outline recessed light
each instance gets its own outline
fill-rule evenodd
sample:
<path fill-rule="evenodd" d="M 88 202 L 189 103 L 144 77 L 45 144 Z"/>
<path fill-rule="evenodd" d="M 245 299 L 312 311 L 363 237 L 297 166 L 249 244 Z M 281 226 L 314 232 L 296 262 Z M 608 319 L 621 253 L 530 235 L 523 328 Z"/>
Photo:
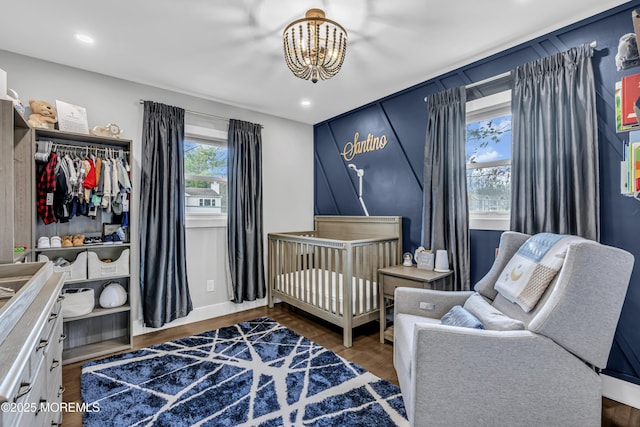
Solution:
<path fill-rule="evenodd" d="M 304 107 L 308 107 L 311 106 L 311 101 L 307 99 L 303 99 L 300 103 L 300 105 Z"/>
<path fill-rule="evenodd" d="M 75 35 L 76 40 L 85 44 L 94 44 L 95 40 L 90 36 L 85 34 L 77 33 Z"/>

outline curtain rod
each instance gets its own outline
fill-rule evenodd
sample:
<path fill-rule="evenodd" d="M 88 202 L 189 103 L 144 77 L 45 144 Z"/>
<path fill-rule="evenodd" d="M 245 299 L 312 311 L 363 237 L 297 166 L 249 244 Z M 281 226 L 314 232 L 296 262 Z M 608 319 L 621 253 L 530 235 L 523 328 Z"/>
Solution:
<path fill-rule="evenodd" d="M 483 80 L 465 85 L 465 88 L 468 89 L 482 85 L 499 79 L 504 78 L 510 75 L 510 74 L 509 70 L 508 72 L 493 76 Z M 590 47 L 595 48 L 597 47 L 597 40 L 596 42 L 595 40 L 590 43 Z M 424 100 L 426 103 L 429 97 L 425 97 Z"/>
<path fill-rule="evenodd" d="M 216 115 L 194 111 L 185 109 L 185 112 L 195 115 L 197 115 L 205 117 L 213 118 L 229 122 L 230 119 L 228 118 Z M 140 104 L 144 104 L 145 100 L 141 99 L 139 101 Z M 261 125 L 260 125 L 262 129 L 265 126 Z"/>

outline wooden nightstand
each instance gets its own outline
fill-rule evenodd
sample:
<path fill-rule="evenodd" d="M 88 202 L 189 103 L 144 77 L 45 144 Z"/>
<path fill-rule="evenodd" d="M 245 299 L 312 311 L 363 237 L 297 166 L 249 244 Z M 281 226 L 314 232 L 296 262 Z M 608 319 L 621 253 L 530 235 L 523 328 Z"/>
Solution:
<path fill-rule="evenodd" d="M 391 267 L 383 268 L 378 270 L 379 301 L 380 313 L 380 342 L 384 343 L 385 339 L 393 342 L 393 326 L 387 328 L 386 323 L 386 314 L 388 309 L 393 306 L 394 292 L 396 287 L 408 287 L 441 290 L 451 290 L 452 271 L 443 273 L 430 270 L 418 269 L 416 266 L 406 267 L 402 265 L 397 265 Z"/>

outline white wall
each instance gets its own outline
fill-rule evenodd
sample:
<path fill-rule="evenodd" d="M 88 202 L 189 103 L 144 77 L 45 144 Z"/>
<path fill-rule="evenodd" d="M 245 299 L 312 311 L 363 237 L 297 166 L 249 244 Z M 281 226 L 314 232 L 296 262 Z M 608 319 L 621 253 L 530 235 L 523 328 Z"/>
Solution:
<path fill-rule="evenodd" d="M 8 87 L 16 90 L 26 106 L 29 99 L 40 99 L 53 103 L 58 100 L 86 107 L 90 127 L 116 122 L 124 131 L 122 137 L 133 140 L 133 168 L 134 188 L 132 201 L 139 200 L 139 187 L 143 109 L 139 99 L 155 101 L 198 112 L 263 124 L 263 190 L 264 232 L 307 230 L 313 227 L 313 126 L 245 109 L 61 65 L 0 50 L 0 68 L 7 72 Z M 189 221 L 187 232 L 187 263 L 189 284 L 195 311 L 186 318 L 173 321 L 168 327 L 217 316 L 265 304 L 266 300 L 236 305 L 229 302 L 226 266 L 226 230 L 223 224 L 208 221 Z M 135 335 L 153 330 L 142 326 L 139 310 L 139 259 L 138 244 L 132 246 L 132 300 Z M 138 202 L 132 205 L 131 237 L 134 244 L 138 238 Z M 206 282 L 209 278 L 215 280 L 215 292 L 206 292 Z"/>

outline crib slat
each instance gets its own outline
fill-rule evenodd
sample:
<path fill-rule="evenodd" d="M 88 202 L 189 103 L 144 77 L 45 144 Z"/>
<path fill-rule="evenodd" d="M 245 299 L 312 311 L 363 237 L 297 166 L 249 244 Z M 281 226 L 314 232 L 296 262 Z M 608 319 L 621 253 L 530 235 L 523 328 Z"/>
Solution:
<path fill-rule="evenodd" d="M 332 259 L 335 253 L 335 249 L 327 246 L 327 263 L 326 268 L 323 272 L 322 277 L 322 285 L 321 287 L 323 296 L 324 306 L 325 310 L 335 314 L 334 299 L 334 294 L 335 266 L 329 264 L 332 264 Z"/>
<path fill-rule="evenodd" d="M 291 249 L 292 243 L 288 242 L 286 245 L 286 252 L 285 256 L 286 264 L 286 281 L 285 290 L 286 294 L 291 295 L 291 273 L 292 269 L 291 262 L 291 254 L 292 250 Z"/>
<path fill-rule="evenodd" d="M 362 298 L 361 280 L 364 280 L 364 273 L 363 275 L 364 267 L 364 248 L 361 246 L 357 246 L 355 254 L 356 259 L 354 260 L 355 264 L 354 267 L 355 271 L 354 276 L 355 280 L 352 280 L 352 287 L 356 288 L 352 292 L 352 309 L 353 315 L 360 314 L 361 310 L 361 296 Z"/>
<path fill-rule="evenodd" d="M 289 272 L 288 263 L 289 265 L 289 255 L 288 257 L 289 252 L 288 248 L 289 244 L 288 242 L 284 242 L 283 245 L 283 289 L 284 293 L 288 294 Z"/>
<path fill-rule="evenodd" d="M 317 307 L 322 307 L 321 296 L 319 293 L 319 286 L 320 276 L 324 263 L 323 258 L 324 260 L 324 254 L 325 248 L 320 246 L 317 250 L 318 258 L 315 271 L 315 279 L 313 283 L 314 289 L 314 305 L 319 306 Z"/>
<path fill-rule="evenodd" d="M 347 243 L 343 251 L 342 264 L 343 268 L 344 286 L 343 295 L 344 299 L 342 315 L 343 339 L 343 345 L 346 347 L 351 347 L 352 343 L 353 324 L 352 295 L 353 256 L 352 245 Z"/>
<path fill-rule="evenodd" d="M 362 312 L 364 313 L 375 308 L 371 303 L 371 297 L 373 292 L 372 288 L 373 286 L 373 282 L 371 274 L 371 260 L 372 250 L 374 246 L 370 245 L 365 246 L 364 259 L 364 266 L 363 268 L 365 272 L 364 277 L 364 288 L 362 299 Z"/>
<path fill-rule="evenodd" d="M 302 248 L 303 255 L 302 256 L 302 272 L 303 276 L 302 281 L 304 283 L 308 283 L 308 245 L 303 243 Z M 301 297 L 304 302 L 308 302 L 308 297 L 309 293 L 308 286 L 304 286 L 302 290 L 303 292 Z"/>
<path fill-rule="evenodd" d="M 374 250 L 372 250 L 372 268 L 371 273 L 373 290 L 372 288 L 371 307 L 377 307 L 377 293 L 379 290 L 377 274 L 378 267 L 379 255 L 378 257 L 379 244 L 374 245 Z"/>
<path fill-rule="evenodd" d="M 327 254 L 327 261 L 326 270 L 323 274 L 322 293 L 323 297 L 322 298 L 323 305 L 322 306 L 326 311 L 333 312 L 332 293 L 333 295 L 333 281 L 335 266 L 333 259 L 334 248 L 326 248 Z"/>
<path fill-rule="evenodd" d="M 325 279 L 325 283 L 323 283 L 324 296 L 325 300 L 325 309 L 330 312 L 335 314 L 337 311 L 337 302 L 335 302 L 335 280 L 337 280 L 337 275 L 336 271 L 337 265 L 334 260 L 336 249 L 334 248 L 327 248 L 328 254 L 328 267 L 326 271 Z"/>

